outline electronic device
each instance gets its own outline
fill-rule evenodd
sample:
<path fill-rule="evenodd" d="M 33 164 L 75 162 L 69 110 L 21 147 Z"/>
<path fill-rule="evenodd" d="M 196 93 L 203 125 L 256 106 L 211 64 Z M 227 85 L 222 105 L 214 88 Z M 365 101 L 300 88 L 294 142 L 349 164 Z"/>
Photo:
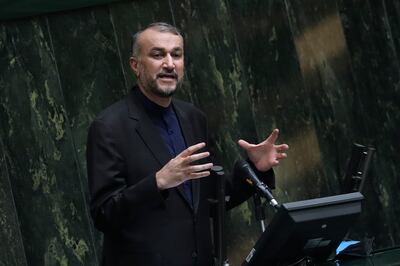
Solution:
<path fill-rule="evenodd" d="M 298 262 L 305 260 L 316 262 L 325 261 L 335 250 L 341 242 L 351 226 L 361 212 L 361 203 L 364 197 L 358 192 L 350 193 L 282 204 L 266 229 L 248 255 L 242 265 L 243 266 L 288 265 L 294 265 Z"/>

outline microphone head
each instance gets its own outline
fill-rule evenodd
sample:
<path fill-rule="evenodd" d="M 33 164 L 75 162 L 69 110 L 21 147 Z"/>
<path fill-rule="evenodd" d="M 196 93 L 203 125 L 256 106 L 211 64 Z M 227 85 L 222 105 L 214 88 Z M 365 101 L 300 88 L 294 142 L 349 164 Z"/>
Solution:
<path fill-rule="evenodd" d="M 238 160 L 235 164 L 235 172 L 239 174 L 243 180 L 252 185 L 253 185 L 251 181 L 252 177 L 251 177 L 253 172 L 254 173 L 250 165 L 247 161 L 242 159 L 243 160 Z"/>
<path fill-rule="evenodd" d="M 249 163 L 245 160 L 241 159 L 243 160 L 238 160 L 235 164 L 235 170 L 237 170 L 242 172 L 245 170 L 243 169 L 248 169 L 250 167 Z"/>

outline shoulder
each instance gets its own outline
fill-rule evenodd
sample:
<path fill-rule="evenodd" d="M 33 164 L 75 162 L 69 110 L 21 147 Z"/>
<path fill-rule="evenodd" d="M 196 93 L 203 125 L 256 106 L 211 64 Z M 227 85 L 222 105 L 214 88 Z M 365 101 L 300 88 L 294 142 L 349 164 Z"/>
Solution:
<path fill-rule="evenodd" d="M 136 102 L 134 99 L 133 90 L 132 90 L 120 100 L 112 104 L 101 111 L 97 115 L 92 122 L 91 127 L 94 124 L 101 125 L 112 130 L 122 130 L 128 123 L 132 119 L 129 119 L 134 112 L 131 110 L 137 110 L 136 106 Z"/>
<path fill-rule="evenodd" d="M 206 119 L 206 117 L 205 113 L 194 105 L 192 103 L 177 99 L 174 99 L 173 102 L 175 108 L 179 109 L 185 113 L 194 116 L 196 116 L 202 119 Z"/>
<path fill-rule="evenodd" d="M 93 141 L 97 141 L 101 139 L 105 140 L 105 139 L 109 140 L 112 139 L 115 141 L 122 138 L 125 133 L 125 128 L 128 123 L 128 108 L 126 102 L 126 97 L 125 97 L 102 110 L 93 120 L 90 124 L 88 130 L 88 142 Z"/>
<path fill-rule="evenodd" d="M 109 123 L 116 122 L 123 120 L 125 121 L 130 117 L 138 118 L 143 111 L 140 106 L 137 93 L 138 89 L 137 86 L 134 86 L 127 95 L 125 95 L 122 99 L 107 107 L 103 110 L 96 116 L 95 120 L 99 120 L 105 123 Z"/>
<path fill-rule="evenodd" d="M 95 121 L 100 121 L 106 124 L 110 124 L 114 122 L 119 121 L 128 115 L 128 110 L 126 101 L 126 97 L 107 107 L 98 114 L 94 120 Z"/>

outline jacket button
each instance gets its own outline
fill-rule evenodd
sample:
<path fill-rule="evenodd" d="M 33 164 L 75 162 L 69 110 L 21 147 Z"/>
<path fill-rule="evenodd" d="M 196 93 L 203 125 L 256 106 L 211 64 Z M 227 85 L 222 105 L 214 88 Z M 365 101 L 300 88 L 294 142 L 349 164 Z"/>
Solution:
<path fill-rule="evenodd" d="M 194 250 L 194 252 L 192 252 L 192 258 L 197 258 L 197 254 Z"/>

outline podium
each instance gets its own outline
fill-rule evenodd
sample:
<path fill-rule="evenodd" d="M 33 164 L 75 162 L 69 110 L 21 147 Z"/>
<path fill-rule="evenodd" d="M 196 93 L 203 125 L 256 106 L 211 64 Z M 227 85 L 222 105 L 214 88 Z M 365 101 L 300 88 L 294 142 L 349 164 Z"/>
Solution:
<path fill-rule="evenodd" d="M 361 202 L 364 198 L 360 192 L 352 193 L 282 204 L 272 219 L 270 223 L 259 239 L 251 250 L 242 264 L 242 266 L 293 265 L 308 265 L 304 262 L 321 262 L 327 260 L 330 255 L 334 252 L 347 233 L 350 227 L 361 212 Z"/>

